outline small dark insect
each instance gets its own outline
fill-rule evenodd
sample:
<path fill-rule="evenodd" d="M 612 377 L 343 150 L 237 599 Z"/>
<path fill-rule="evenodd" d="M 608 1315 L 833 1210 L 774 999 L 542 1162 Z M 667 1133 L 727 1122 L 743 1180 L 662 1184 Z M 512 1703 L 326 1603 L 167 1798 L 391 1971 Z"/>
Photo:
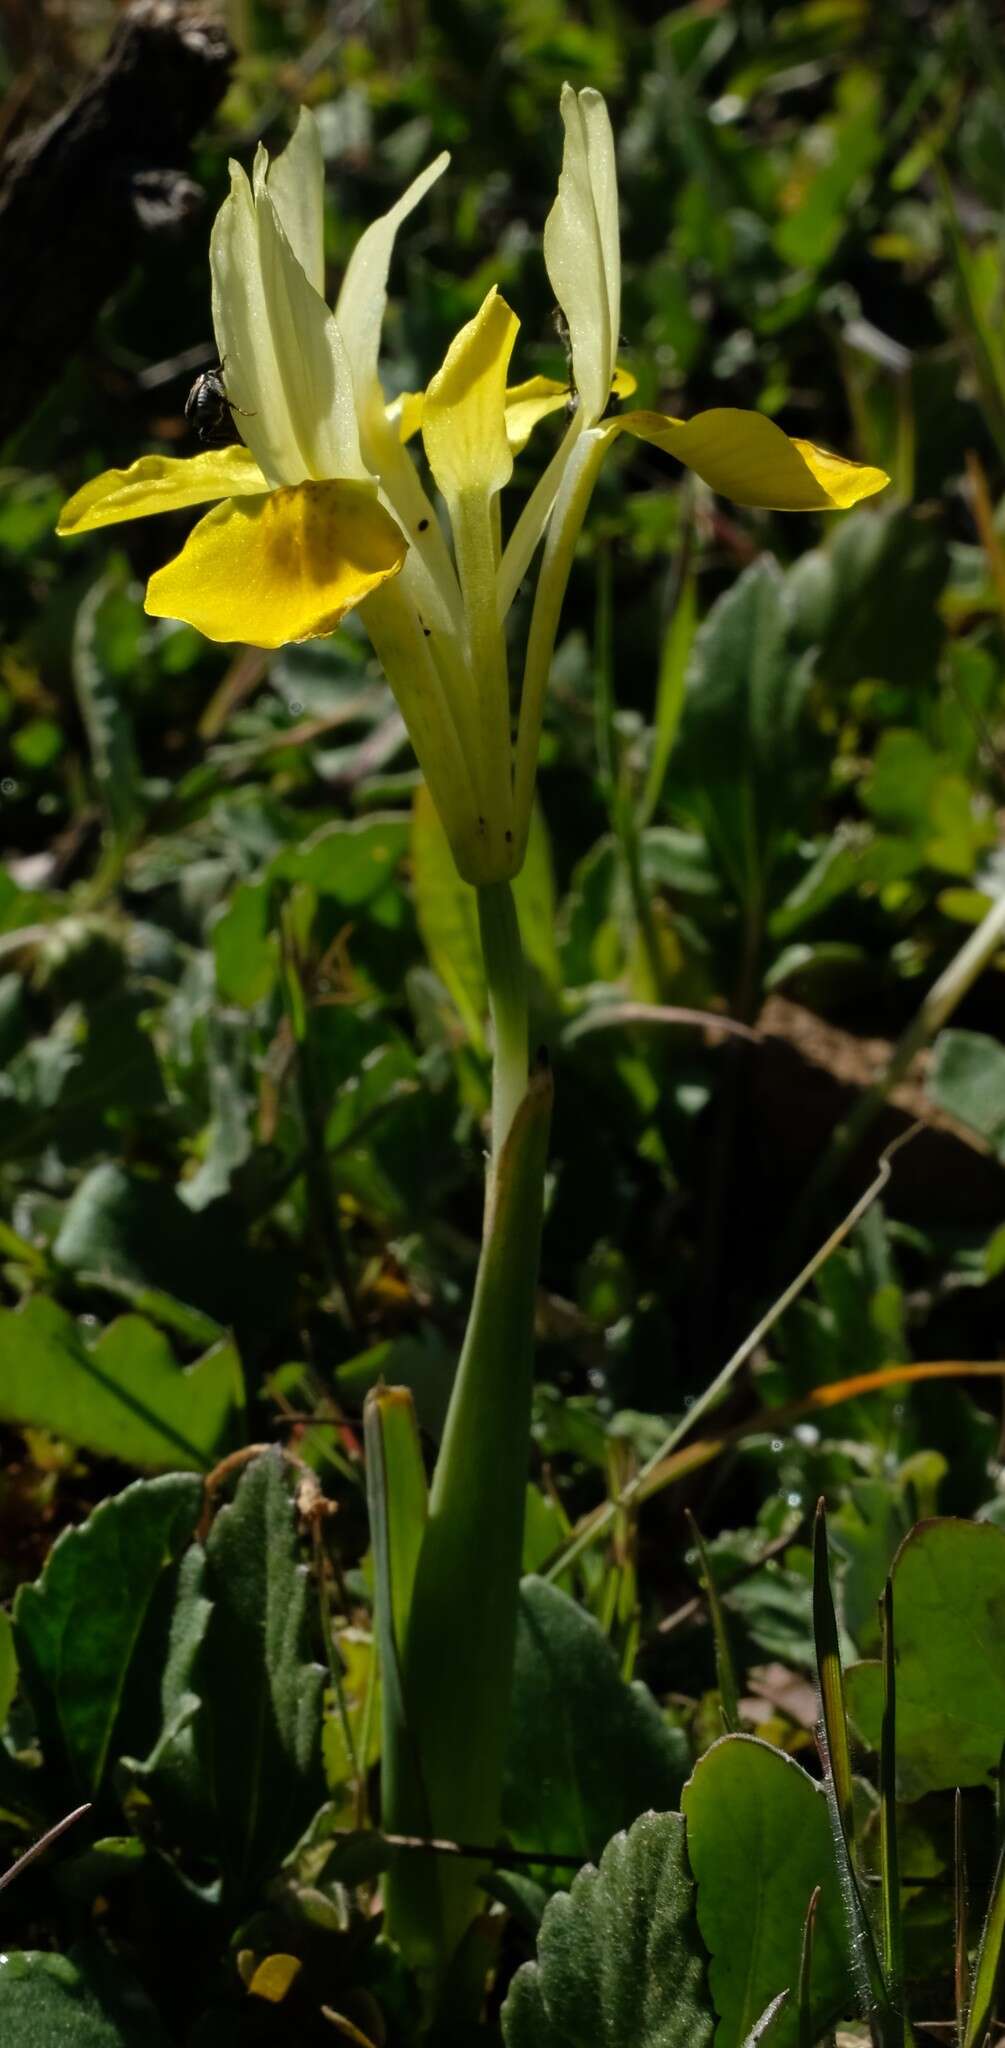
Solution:
<path fill-rule="evenodd" d="M 184 410 L 186 419 L 194 429 L 200 441 L 205 447 L 223 447 L 236 442 L 238 437 L 233 418 L 233 412 L 242 410 L 229 401 L 223 380 L 223 365 L 218 365 L 200 374 L 193 384 L 186 400 Z"/>

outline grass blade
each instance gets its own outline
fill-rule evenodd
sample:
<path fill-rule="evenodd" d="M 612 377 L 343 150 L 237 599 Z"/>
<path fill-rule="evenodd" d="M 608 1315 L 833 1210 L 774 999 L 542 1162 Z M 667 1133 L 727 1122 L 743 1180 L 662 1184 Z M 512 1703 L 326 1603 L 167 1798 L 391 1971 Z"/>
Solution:
<path fill-rule="evenodd" d="M 1005 1942 L 1005 1847 L 1000 1854 L 974 1969 L 972 1993 L 963 2040 L 963 2048 L 983 2048 L 992 2026 Z"/>
<path fill-rule="evenodd" d="M 830 1581 L 824 1500 L 818 1502 L 814 1534 L 813 1619 L 827 1761 L 826 1787 L 831 1810 L 838 1878 L 845 1908 L 853 1972 L 859 1998 L 880 2048 L 904 2048 L 903 2024 L 891 2001 L 854 1862 L 853 1785 L 844 1686 L 837 1622 Z"/>
<path fill-rule="evenodd" d="M 706 1597 L 713 1634 L 717 1682 L 720 1698 L 723 1721 L 727 1732 L 736 1732 L 739 1728 L 738 1689 L 723 1609 L 701 1533 L 693 1515 L 688 1508 L 686 1516 L 693 1542 L 697 1551 L 700 1567 L 699 1580 Z"/>
<path fill-rule="evenodd" d="M 821 1892 L 818 1885 L 812 1893 L 808 1903 L 804 1924 L 798 1985 L 798 2048 L 814 2048 L 815 2032 L 812 2016 L 812 1966 L 817 1914 Z"/>
<path fill-rule="evenodd" d="M 954 1912 L 955 1931 L 954 1952 L 954 1982 L 957 2042 L 961 2048 L 963 2043 L 970 1996 L 970 1980 L 967 1935 L 967 1877 L 963 1823 L 962 1793 L 957 1787 L 954 1805 Z"/>
<path fill-rule="evenodd" d="M 910 2027 L 903 2013 L 904 1959 L 899 1858 L 896 1815 L 896 1705 L 895 1642 L 892 1581 L 888 1576 L 882 1599 L 883 1714 L 880 1749 L 880 1865 L 883 1943 L 886 1980 L 891 2002 L 902 2014 L 903 2039 L 906 2045 L 913 2040 Z"/>
<path fill-rule="evenodd" d="M 786 2006 L 790 1997 L 790 1990 L 786 1987 L 773 1999 L 745 2036 L 742 2048 L 760 2048 L 760 2044 L 766 2041 L 776 2020 Z"/>
<path fill-rule="evenodd" d="M 842 1668 L 838 1630 L 830 1582 L 825 1507 L 822 1499 L 818 1502 L 814 1528 L 813 1619 L 818 1673 L 831 1783 L 842 1830 L 850 1855 L 854 1847 L 853 1786 Z"/>

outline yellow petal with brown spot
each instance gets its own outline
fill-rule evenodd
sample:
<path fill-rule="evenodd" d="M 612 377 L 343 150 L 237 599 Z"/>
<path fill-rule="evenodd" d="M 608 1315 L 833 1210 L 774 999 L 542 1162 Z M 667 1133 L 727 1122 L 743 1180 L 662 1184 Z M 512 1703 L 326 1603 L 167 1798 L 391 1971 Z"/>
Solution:
<path fill-rule="evenodd" d="M 331 633 L 348 611 L 400 569 L 407 553 L 404 537 L 369 485 L 339 481 L 302 484 L 219 506 L 198 522 L 180 555 L 149 580 L 145 609 L 154 616 L 184 620 L 212 640 L 271 648 Z"/>

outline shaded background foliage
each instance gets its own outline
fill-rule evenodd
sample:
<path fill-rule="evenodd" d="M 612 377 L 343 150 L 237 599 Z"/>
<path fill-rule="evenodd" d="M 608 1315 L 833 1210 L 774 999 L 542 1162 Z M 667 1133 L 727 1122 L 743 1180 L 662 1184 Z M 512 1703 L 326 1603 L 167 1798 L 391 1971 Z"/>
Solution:
<path fill-rule="evenodd" d="M 1004 1287 L 1002 973 L 989 971 L 847 1160 L 827 1152 L 834 1127 L 883 1069 L 888 1048 L 1002 885 L 1005 56 L 993 10 L 975 0 L 563 7 L 544 0 L 402 0 L 398 8 L 234 0 L 229 22 L 242 54 L 229 94 L 190 164 L 207 197 L 202 218 L 149 250 L 89 335 L 68 336 L 64 377 L 4 449 L 0 474 L 0 838 L 0 1146 L 4 1451 L 0 1594 L 37 1574 L 54 1534 L 141 1470 L 202 1469 L 246 1442 L 278 1437 L 319 1473 L 339 1515 L 328 1545 L 339 1625 L 366 1638 L 368 1603 L 358 1421 L 364 1391 L 379 1376 L 412 1384 L 429 1439 L 440 1426 L 477 1252 L 487 1075 L 477 930 L 416 784 L 400 720 L 352 619 L 330 640 L 269 655 L 215 647 L 142 613 L 142 580 L 181 543 L 186 515 L 58 545 L 51 528 L 62 499 L 98 468 L 190 446 L 182 408 L 194 372 L 213 360 L 206 236 L 233 155 L 281 145 L 301 100 L 318 110 L 328 169 L 327 257 L 334 283 L 361 228 L 440 146 L 453 164 L 400 241 L 385 339 L 388 386 L 421 386 L 493 281 L 521 312 L 516 375 L 563 371 L 539 242 L 560 158 L 557 94 L 565 76 L 606 93 L 618 135 L 625 257 L 624 350 L 646 405 L 759 405 L 789 428 L 890 470 L 886 497 L 832 523 L 736 511 L 644 449 L 607 464 L 573 576 L 545 724 L 541 825 L 520 890 L 539 1037 L 551 1047 L 558 1086 L 542 1285 L 529 1568 L 546 1565 L 574 1517 L 627 1479 L 871 1173 L 881 1145 L 921 1116 L 887 1193 L 760 1354 L 735 1415 L 765 1410 L 764 1429 L 687 1486 L 710 1545 L 740 1673 L 811 1666 L 804 1514 L 821 1489 L 832 1494 L 848 1644 L 875 1653 L 875 1601 L 896 1545 L 923 1510 L 1001 1516 L 993 1399 L 932 1386 L 844 1405 L 826 1425 L 775 1435 L 768 1410 L 829 1380 L 907 1358 L 996 1358 Z M 623 1661 L 677 1708 L 661 1784 L 716 1735 L 714 1648 L 693 1594 L 678 1491 L 569 1576 Z M 115 1835 L 152 1772 L 181 1862 L 159 1852 L 127 1941 L 142 1958 L 160 1885 L 199 1957 L 187 1987 L 147 1981 L 178 2031 L 217 1995 L 222 1909 L 196 1902 L 210 1839 L 194 1811 L 183 1639 L 158 1695 L 128 1692 L 101 1824 Z M 102 50 L 115 10 L 10 6 L 0 33 L 5 138 L 56 108 Z M 89 1873 L 10 1892 L 11 1944 L 80 1932 L 110 1877 L 95 1848 Z M 624 1018 L 624 1002 L 716 1008 L 762 1030 L 754 1047 Z M 807 1718 L 777 1688 L 760 1694 L 774 1740 L 805 1751 Z M 538 1754 L 548 1675 L 528 1666 L 524 1754 Z M 640 1794 L 613 1787 L 582 1853 L 639 1810 Z M 324 1761 L 336 1808 L 352 1776 L 329 1713 Z M 196 1657 L 206 1592 L 187 1580 L 179 1599 Z M 10 1789 L 11 1832 L 60 1802 Z M 71 1361 L 94 1374 L 94 1399 L 66 1412 Z M 16 1776 L 34 1739 L 26 1717 L 3 1752 Z M 339 1923 L 340 1969 L 352 1981 L 360 1936 Z M 166 1656 L 167 1587 L 148 1624 Z M 297 1655 L 320 1652 L 313 1605 Z"/>

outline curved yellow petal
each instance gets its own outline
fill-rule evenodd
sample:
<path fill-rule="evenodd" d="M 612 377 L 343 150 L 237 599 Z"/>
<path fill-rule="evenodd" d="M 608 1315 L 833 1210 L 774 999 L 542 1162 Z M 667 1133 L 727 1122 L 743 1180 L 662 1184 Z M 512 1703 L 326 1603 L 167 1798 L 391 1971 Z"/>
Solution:
<path fill-rule="evenodd" d="M 424 406 L 424 392 L 403 392 L 386 407 L 386 418 L 389 425 L 396 429 L 399 441 L 404 445 L 421 429 Z"/>
<path fill-rule="evenodd" d="M 64 506 L 55 530 L 63 537 L 123 521 L 223 498 L 262 493 L 267 487 L 265 478 L 249 449 L 239 445 L 217 450 L 207 450 L 188 459 L 147 454 L 125 469 L 111 469 L 90 480 Z"/>
<path fill-rule="evenodd" d="M 561 381 L 538 375 L 507 389 L 505 401 L 505 429 L 510 448 L 515 453 L 521 452 L 526 445 L 535 427 L 542 419 L 566 406 L 570 396 L 569 387 Z"/>
<path fill-rule="evenodd" d="M 506 390 L 506 433 L 513 453 L 521 453 L 537 424 L 544 418 L 567 405 L 572 395 L 570 387 L 561 381 L 538 375 Z M 619 398 L 630 396 L 638 386 L 632 371 L 617 365 L 612 378 L 611 396 Z"/>
<path fill-rule="evenodd" d="M 347 612 L 401 568 L 406 552 L 404 537 L 368 485 L 340 481 L 304 484 L 216 507 L 196 525 L 180 555 L 149 580 L 145 609 L 154 616 L 185 620 L 211 640 L 270 648 L 331 633 Z"/>
<path fill-rule="evenodd" d="M 890 479 L 878 468 L 861 466 L 827 452 L 806 441 L 792 439 L 763 414 L 732 408 L 717 408 L 699 414 L 687 422 L 646 410 L 627 414 L 610 423 L 610 433 L 625 431 L 665 451 L 700 475 L 711 488 L 741 505 L 789 511 L 845 509 L 885 488 Z"/>
<path fill-rule="evenodd" d="M 422 428 L 424 444 L 432 472 L 447 501 L 469 491 L 492 493 L 502 489 L 511 477 L 513 464 L 505 426 L 506 374 L 520 322 L 493 286 L 475 317 L 455 337 L 442 364 L 425 393 Z"/>

